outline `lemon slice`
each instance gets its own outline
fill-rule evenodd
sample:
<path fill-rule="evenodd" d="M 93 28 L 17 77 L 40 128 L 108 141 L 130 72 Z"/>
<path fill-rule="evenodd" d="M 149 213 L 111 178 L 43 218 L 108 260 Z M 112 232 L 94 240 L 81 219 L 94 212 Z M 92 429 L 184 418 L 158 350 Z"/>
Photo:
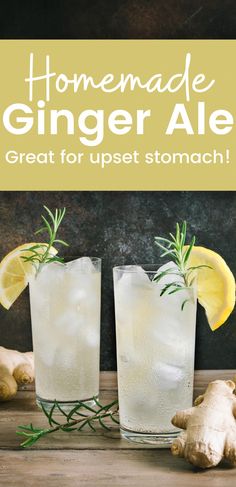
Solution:
<path fill-rule="evenodd" d="M 24 256 L 32 255 L 30 251 L 25 250 L 37 244 L 33 243 L 28 243 L 17 247 L 11 252 L 4 257 L 0 264 L 0 302 L 4 308 L 9 309 L 14 302 L 27 286 L 30 278 L 35 272 L 35 268 L 31 262 L 26 262 L 21 258 Z M 49 254 L 54 255 L 57 253 L 56 249 L 52 247 Z M 42 249 L 37 249 L 41 253 L 45 251 L 44 244 L 39 244 L 42 245 Z"/>
<path fill-rule="evenodd" d="M 192 267 L 204 265 L 211 268 L 204 267 L 197 270 L 197 294 L 199 303 L 204 307 L 209 324 L 212 330 L 215 330 L 221 326 L 227 319 L 231 313 L 235 305 L 235 280 L 233 275 L 223 258 L 218 253 L 206 248 L 197 246 L 193 247 L 188 262 L 188 267 Z"/>

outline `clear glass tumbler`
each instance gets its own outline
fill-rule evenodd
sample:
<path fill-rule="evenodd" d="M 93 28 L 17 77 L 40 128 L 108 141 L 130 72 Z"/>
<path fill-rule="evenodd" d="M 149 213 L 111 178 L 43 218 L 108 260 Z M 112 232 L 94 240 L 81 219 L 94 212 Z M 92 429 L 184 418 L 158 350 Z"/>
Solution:
<path fill-rule="evenodd" d="M 117 350 L 119 403 L 121 434 L 126 439 L 137 442 L 155 444 L 160 447 L 168 447 L 179 432 L 171 423 L 171 419 L 177 410 L 189 408 L 192 404 L 194 365 L 196 311 L 196 287 L 187 288 L 170 295 L 166 294 L 160 296 L 161 291 L 168 282 L 173 281 L 173 276 L 164 275 L 158 283 L 153 281 L 159 266 L 122 266 L 113 268 L 114 284 Z M 161 272 L 173 266 L 173 262 L 162 266 Z M 186 305 L 181 310 L 184 300 Z"/>
<path fill-rule="evenodd" d="M 82 257 L 66 263 L 54 263 L 42 264 L 36 276 L 30 280 L 30 299 L 34 355 L 35 359 L 36 381 L 36 399 L 39 406 L 42 402 L 45 408 L 49 408 L 56 399 L 64 409 L 72 408 L 74 403 L 79 400 L 93 405 L 93 398 L 98 396 L 99 386 L 100 324 L 101 278 L 101 259 L 97 258 Z"/>

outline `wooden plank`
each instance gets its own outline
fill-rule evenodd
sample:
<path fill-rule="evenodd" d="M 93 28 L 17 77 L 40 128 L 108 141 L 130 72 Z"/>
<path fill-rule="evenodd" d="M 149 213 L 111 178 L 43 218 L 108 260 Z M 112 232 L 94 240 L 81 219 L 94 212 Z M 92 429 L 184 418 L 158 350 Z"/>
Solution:
<path fill-rule="evenodd" d="M 223 380 L 236 378 L 236 369 L 227 369 L 223 370 L 195 370 L 194 379 L 194 385 L 195 389 L 203 389 L 210 381 L 218 379 L 222 379 Z M 100 391 L 106 391 L 117 390 L 117 371 L 100 371 Z M 19 390 L 34 390 L 34 383 L 25 386 L 21 386 Z"/>
<path fill-rule="evenodd" d="M 121 439 L 119 433 L 119 427 L 110 420 L 106 422 L 110 427 L 112 431 L 107 431 L 98 426 L 96 432 L 93 432 L 89 429 L 79 432 L 68 433 L 64 432 L 57 432 L 39 440 L 33 448 L 41 450 L 46 449 L 74 449 L 78 450 L 89 449 L 111 449 L 115 450 L 124 449 L 133 449 L 133 444 Z M 27 398 L 25 402 L 22 398 L 22 406 L 21 410 L 13 409 L 5 409 L 1 404 L 0 413 L 0 449 L 20 449 L 20 444 L 24 439 L 15 434 L 19 425 L 32 423 L 34 426 L 43 427 L 48 427 L 47 419 L 34 403 L 34 395 L 33 391 L 27 391 Z M 108 399 L 105 392 L 101 399 L 102 402 L 112 401 L 115 397 L 111 394 Z M 30 402 L 28 395 L 32 396 Z M 19 401 L 15 401 L 16 407 Z M 20 392 L 23 396 L 26 393 Z M 137 446 L 137 448 L 142 448 L 142 446 Z M 60 420 L 63 418 L 60 415 Z"/>
<path fill-rule="evenodd" d="M 210 382 L 214 380 L 236 380 L 236 369 L 227 369 L 223 370 L 197 370 L 195 371 L 194 380 L 194 394 L 195 398 L 198 394 L 200 394 L 204 391 L 208 384 Z"/>
<path fill-rule="evenodd" d="M 154 447 L 133 444 L 121 439 L 118 427 L 112 424 L 110 433 L 98 427 L 96 434 L 90 431 L 67 433 L 60 432 L 42 439 L 31 449 L 24 450 L 19 447 L 21 440 L 15 433 L 19 424 L 32 423 L 39 426 L 47 425 L 46 419 L 40 410 L 35 406 L 35 391 L 28 388 L 19 392 L 14 400 L 0 405 L 0 487 L 19 487 L 19 482 L 26 487 L 41 487 L 43 482 L 49 487 L 71 487 L 75 485 L 82 487 L 104 487 L 112 484 L 112 487 L 155 487 L 159 485 L 163 487 L 208 487 L 213 484 L 219 487 L 232 487 L 236 480 L 236 470 L 224 464 L 214 469 L 203 471 L 196 469 L 183 460 L 172 457 L 170 450 L 159 450 Z M 209 381 L 217 379 L 232 379 L 235 375 L 235 370 L 219 371 L 195 371 L 195 395 L 202 393 Z M 110 401 L 117 396 L 117 381 L 115 372 L 102 372 L 101 377 L 101 401 Z"/>
<path fill-rule="evenodd" d="M 111 452 L 112 451 L 62 451 L 46 451 L 0 452 L 0 486 L 17 487 L 21 484 L 25 487 L 38 487 L 44 485 L 48 487 L 69 487 L 77 485 L 81 487 L 124 487 L 174 487 L 208 487 L 212 485 L 219 487 L 231 487 L 235 485 L 236 475 L 236 470 L 225 465 L 214 469 L 201 471 L 191 466 L 183 460 L 173 457 L 168 450 L 144 450 L 140 451 L 136 450 Z"/>
<path fill-rule="evenodd" d="M 109 390 L 109 391 L 113 390 L 117 390 L 117 372 L 115 371 L 101 371 L 100 374 L 100 389 L 101 391 L 105 390 Z M 33 390 L 35 389 L 35 385 L 33 382 L 32 384 L 24 385 L 20 386 L 20 390 Z"/>
<path fill-rule="evenodd" d="M 203 392 L 209 382 L 219 379 L 221 380 L 234 379 L 236 380 L 236 369 L 227 369 L 223 370 L 195 370 L 194 377 L 194 394 L 195 396 Z M 117 390 L 117 372 L 113 371 L 102 371 L 100 374 L 100 391 L 106 391 Z"/>
<path fill-rule="evenodd" d="M 27 424 L 32 422 L 36 426 L 47 426 L 47 422 L 45 417 L 35 404 L 35 395 L 34 391 L 24 390 L 19 392 L 14 400 L 0 404 L 0 449 L 15 449 L 20 447 L 21 438 L 16 435 L 16 429 L 21 424 Z M 87 431 L 83 433 L 58 433 L 42 439 L 34 447 L 41 450 L 46 449 L 75 449 L 79 450 L 88 449 L 111 449 L 115 450 L 126 449 L 132 449 L 135 445 L 119 438 L 119 429 L 112 424 L 112 432 L 107 432 L 100 428 L 94 433 Z M 235 371 L 230 371 L 197 371 L 195 375 L 195 396 L 203 392 L 208 382 L 217 378 L 224 379 L 234 378 Z M 117 397 L 117 392 L 116 373 L 112 372 L 105 372 L 101 374 L 102 380 L 101 379 L 102 388 L 100 396 L 102 401 L 109 402 Z M 136 445 L 135 448 L 143 448 Z"/>
<path fill-rule="evenodd" d="M 40 409 L 36 406 L 35 397 L 35 390 L 20 390 L 17 394 L 12 400 L 4 403 L 0 403 L 0 418 L 1 416 L 1 412 L 8 411 L 12 413 L 15 412 L 21 412 L 22 414 L 27 413 L 31 411 L 35 413 L 40 412 Z M 107 403 L 112 401 L 117 398 L 117 390 L 113 390 L 109 391 L 100 391 L 100 398 Z"/>

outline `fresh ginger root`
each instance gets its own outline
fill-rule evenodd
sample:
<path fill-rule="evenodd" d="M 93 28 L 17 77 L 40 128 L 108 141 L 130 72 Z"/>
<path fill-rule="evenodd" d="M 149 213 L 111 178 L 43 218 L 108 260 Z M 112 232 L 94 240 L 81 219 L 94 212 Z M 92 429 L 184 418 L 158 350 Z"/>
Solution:
<path fill-rule="evenodd" d="M 33 382 L 34 378 L 34 365 L 33 352 L 28 352 L 22 353 L 17 351 L 4 348 L 0 346 L 0 401 L 7 401 L 11 399 L 16 395 L 18 384 L 27 384 Z"/>
<path fill-rule="evenodd" d="M 172 424 L 175 426 L 185 430 L 173 441 L 171 449 L 173 455 L 183 457 L 194 465 L 203 468 L 207 468 L 215 466 L 224 458 L 231 464 L 236 466 L 236 398 L 233 392 L 235 388 L 235 383 L 230 380 L 225 381 L 221 380 L 217 380 L 209 384 L 204 394 L 198 397 L 195 401 L 195 407 L 180 411 L 172 418 Z"/>

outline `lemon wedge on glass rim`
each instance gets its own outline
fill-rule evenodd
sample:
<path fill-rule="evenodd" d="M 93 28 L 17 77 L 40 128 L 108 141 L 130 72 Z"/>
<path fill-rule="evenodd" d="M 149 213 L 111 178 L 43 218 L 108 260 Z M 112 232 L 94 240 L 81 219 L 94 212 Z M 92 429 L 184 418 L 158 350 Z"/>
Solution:
<path fill-rule="evenodd" d="M 15 301 L 27 286 L 30 278 L 35 272 L 35 266 L 30 262 L 25 262 L 22 258 L 33 254 L 26 249 L 28 249 L 37 243 L 28 243 L 19 246 L 5 256 L 0 264 L 0 302 L 4 308 L 9 309 Z M 38 244 L 42 246 L 42 250 L 37 248 L 37 251 L 43 253 L 47 244 Z M 50 255 L 54 255 L 58 252 L 55 248 L 51 247 L 50 251 Z"/>
<path fill-rule="evenodd" d="M 233 274 L 224 260 L 219 254 L 207 248 L 198 246 L 194 246 L 190 254 L 187 267 L 206 266 L 197 270 L 197 295 L 199 303 L 204 307 L 210 327 L 213 331 L 220 327 L 227 319 L 233 310 L 235 305 L 235 280 Z"/>

